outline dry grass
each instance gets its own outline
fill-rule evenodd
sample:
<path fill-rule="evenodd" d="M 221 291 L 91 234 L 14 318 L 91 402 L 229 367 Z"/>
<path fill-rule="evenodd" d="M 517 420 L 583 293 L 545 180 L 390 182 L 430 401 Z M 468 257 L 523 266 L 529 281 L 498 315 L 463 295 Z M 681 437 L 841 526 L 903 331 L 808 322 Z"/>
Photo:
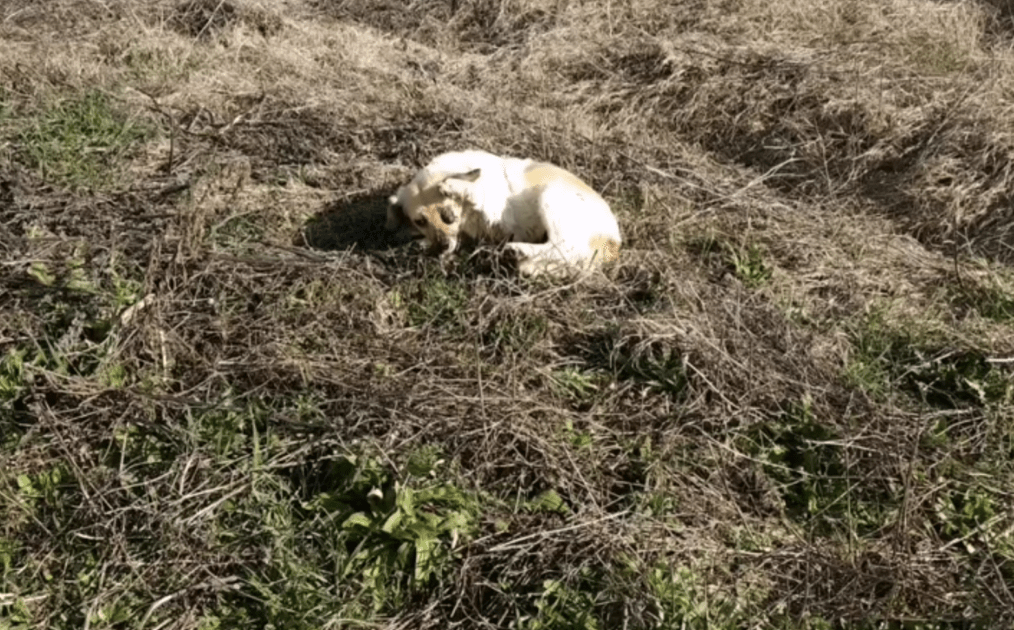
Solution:
<path fill-rule="evenodd" d="M 0 628 L 65 627 L 715 628 L 999 627 L 1014 620 L 1014 268 L 1011 20 L 1005 3 L 855 0 L 767 2 L 488 0 L 401 3 L 390 0 L 203 1 L 123 0 L 20 1 L 0 6 L 0 512 Z M 383 226 L 385 197 L 433 155 L 464 146 L 535 157 L 572 169 L 600 189 L 618 213 L 626 248 L 604 275 L 578 285 L 522 281 L 496 251 L 479 248 L 444 266 Z"/>

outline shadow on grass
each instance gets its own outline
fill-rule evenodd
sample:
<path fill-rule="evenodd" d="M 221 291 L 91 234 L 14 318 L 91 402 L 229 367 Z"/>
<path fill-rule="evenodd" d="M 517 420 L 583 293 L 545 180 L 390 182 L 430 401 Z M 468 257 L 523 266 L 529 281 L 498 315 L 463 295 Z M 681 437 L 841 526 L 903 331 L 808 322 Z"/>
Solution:
<path fill-rule="evenodd" d="M 405 225 L 396 231 L 388 231 L 385 226 L 389 192 L 371 192 L 327 204 L 320 212 L 308 221 L 304 228 L 300 246 L 304 244 L 315 249 L 332 250 L 344 250 L 352 248 L 362 251 L 380 251 L 403 247 L 413 240 L 413 231 Z"/>

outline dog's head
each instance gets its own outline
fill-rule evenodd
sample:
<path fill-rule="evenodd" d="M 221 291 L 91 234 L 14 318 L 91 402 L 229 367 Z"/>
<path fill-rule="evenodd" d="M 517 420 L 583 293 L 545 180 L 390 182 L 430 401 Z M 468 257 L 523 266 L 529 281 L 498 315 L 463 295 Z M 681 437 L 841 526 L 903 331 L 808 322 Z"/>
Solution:
<path fill-rule="evenodd" d="M 478 170 L 462 174 L 452 174 L 430 181 L 416 179 L 401 188 L 389 199 L 388 220 L 388 229 L 394 229 L 402 222 L 408 222 L 414 230 L 422 234 L 432 249 L 436 251 L 442 250 L 453 251 L 457 248 L 462 219 L 465 210 L 466 200 L 446 193 L 447 187 L 441 185 L 448 180 L 459 179 L 467 181 L 475 181 L 479 174 Z"/>

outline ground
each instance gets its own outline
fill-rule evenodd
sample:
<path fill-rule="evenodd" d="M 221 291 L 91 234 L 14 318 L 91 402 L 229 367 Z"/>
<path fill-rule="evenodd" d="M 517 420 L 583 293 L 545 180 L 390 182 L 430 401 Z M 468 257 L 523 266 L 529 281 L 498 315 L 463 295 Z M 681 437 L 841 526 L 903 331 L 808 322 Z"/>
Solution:
<path fill-rule="evenodd" d="M 780 629 L 1001 627 L 1014 623 L 1014 64 L 1011 7 L 998 0 L 624 0 L 188 0 L 9 0 L 0 6 L 0 514 L 0 628 L 776 628 Z M 618 216 L 625 242 L 619 261 L 581 282 L 521 279 L 501 251 L 480 246 L 441 263 L 405 234 L 384 231 L 386 198 L 434 154 L 465 147 L 535 158 L 568 168 L 600 190 Z"/>

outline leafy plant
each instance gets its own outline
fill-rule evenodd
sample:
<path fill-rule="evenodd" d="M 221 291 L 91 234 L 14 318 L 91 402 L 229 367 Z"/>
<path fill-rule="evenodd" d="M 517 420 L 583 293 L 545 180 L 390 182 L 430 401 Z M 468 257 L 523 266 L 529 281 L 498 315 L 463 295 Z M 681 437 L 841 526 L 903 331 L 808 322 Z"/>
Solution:
<path fill-rule="evenodd" d="M 594 613 L 596 598 L 594 591 L 581 589 L 566 585 L 560 580 L 550 579 L 543 582 L 542 591 L 535 603 L 537 613 L 519 626 L 525 630 L 600 630 L 603 626 Z"/>
<path fill-rule="evenodd" d="M 948 540 L 969 538 L 975 535 L 1002 511 L 995 503 L 993 496 L 984 489 L 976 487 L 967 487 L 962 491 L 942 492 L 937 498 L 934 512 L 938 522 L 940 533 Z"/>
<path fill-rule="evenodd" d="M 810 401 L 805 399 L 789 402 L 781 413 L 767 421 L 750 426 L 746 434 L 745 450 L 762 461 L 764 473 L 775 483 L 789 513 L 797 518 L 823 526 L 837 527 L 846 522 L 851 529 L 862 532 L 871 531 L 881 525 L 892 500 L 872 487 L 858 486 L 851 481 L 840 437 L 835 428 L 824 424 L 814 415 Z"/>
<path fill-rule="evenodd" d="M 584 401 L 591 397 L 599 388 L 598 382 L 600 378 L 595 374 L 579 367 L 569 366 L 552 372 L 550 376 L 550 386 L 559 396 L 576 401 Z"/>
<path fill-rule="evenodd" d="M 534 513 L 549 513 L 568 514 L 570 510 L 563 498 L 555 490 L 551 489 L 540 493 L 533 498 L 524 503 L 524 508 L 528 511 Z"/>
<path fill-rule="evenodd" d="M 707 581 L 688 567 L 672 567 L 659 563 L 646 571 L 645 579 L 649 591 L 655 599 L 661 621 L 666 628 L 736 629 L 745 621 L 739 603 L 727 595 L 708 593 Z"/>
<path fill-rule="evenodd" d="M 726 253 L 735 275 L 749 288 L 756 288 L 764 284 L 770 279 L 772 271 L 769 265 L 765 262 L 762 249 L 756 245 L 752 244 L 744 248 L 736 248 L 730 245 L 726 245 Z"/>
<path fill-rule="evenodd" d="M 901 329 L 888 323 L 882 311 L 872 311 L 851 331 L 855 354 L 845 368 L 846 381 L 875 395 L 882 396 L 892 389 L 904 391 L 934 407 L 954 409 L 969 406 L 983 406 L 1011 401 L 1014 396 L 1014 384 L 1010 369 L 1000 364 L 990 364 L 979 350 L 971 349 L 958 349 L 932 333 L 919 333 L 917 328 Z"/>
<path fill-rule="evenodd" d="M 337 523 L 349 552 L 342 571 L 344 579 L 357 579 L 371 599 L 374 612 L 389 611 L 399 608 L 413 591 L 427 586 L 448 571 L 461 540 L 475 532 L 478 499 L 452 484 L 433 480 L 432 476 L 441 460 L 433 449 L 423 449 L 410 456 L 407 479 L 397 480 L 372 457 L 347 455 L 337 465 L 336 478 L 341 480 L 339 490 L 321 493 L 306 505 L 308 509 L 327 515 Z"/>
<path fill-rule="evenodd" d="M 10 349 L 0 360 L 0 408 L 9 407 L 12 401 L 20 396 L 25 387 L 25 359 L 27 352 L 22 349 Z"/>
<path fill-rule="evenodd" d="M 484 345 L 491 346 L 499 353 L 523 353 L 530 352 L 544 337 L 548 328 L 546 317 L 540 314 L 522 311 L 503 313 L 489 326 L 483 335 Z"/>

